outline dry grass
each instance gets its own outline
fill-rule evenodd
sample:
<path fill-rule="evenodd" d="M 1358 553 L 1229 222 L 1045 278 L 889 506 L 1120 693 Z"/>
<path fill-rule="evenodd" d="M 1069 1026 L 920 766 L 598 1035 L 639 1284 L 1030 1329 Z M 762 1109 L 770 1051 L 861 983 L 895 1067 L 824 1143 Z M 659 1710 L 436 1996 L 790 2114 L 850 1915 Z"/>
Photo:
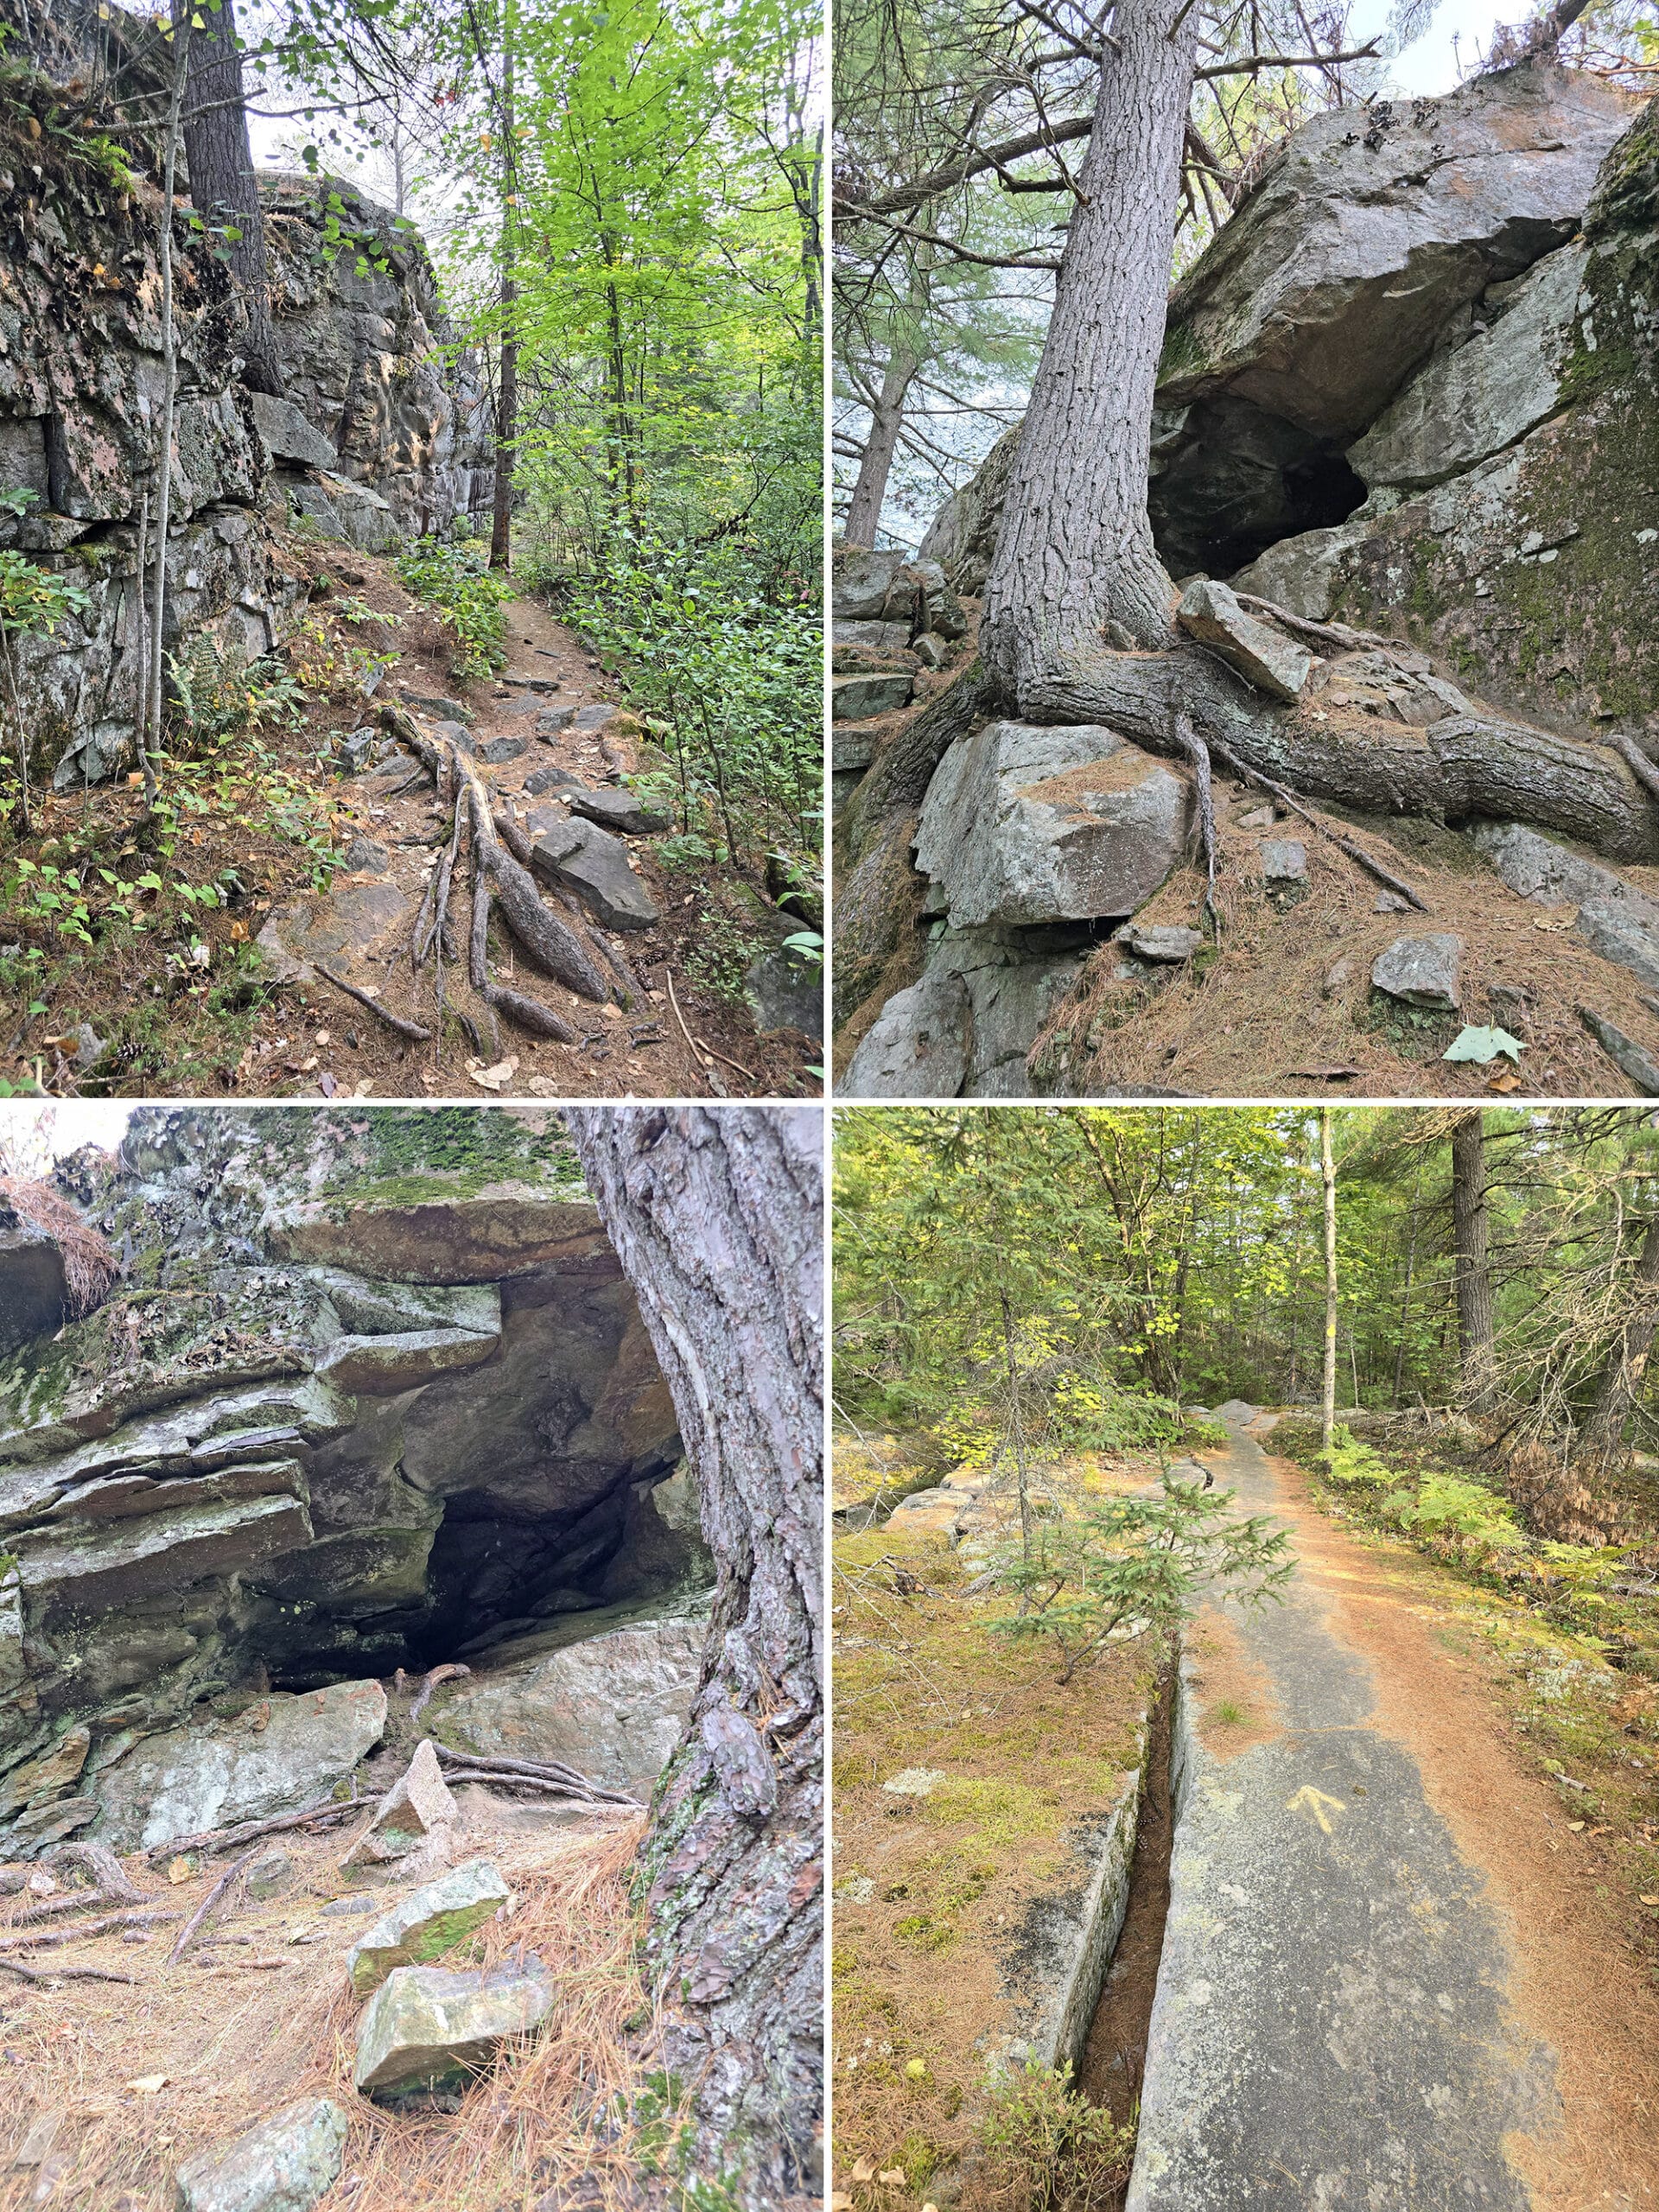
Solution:
<path fill-rule="evenodd" d="M 67 1319 L 79 1319 L 92 1312 L 102 1301 L 118 1273 L 118 1262 L 105 1238 L 48 1182 L 26 1178 L 0 1175 L 0 1199 L 9 1203 L 25 1223 L 52 1238 L 60 1249 L 65 1265 Z"/>
<path fill-rule="evenodd" d="M 312 1920 L 317 1904 L 351 1886 L 336 1869 L 339 1840 L 282 1838 L 301 1872 L 284 1897 L 221 1913 L 207 1934 L 251 1936 L 251 1943 L 194 1951 L 176 1967 L 163 1963 L 175 1930 L 164 1927 L 143 1948 L 105 1937 L 48 1955 L 132 1973 L 134 1986 L 73 1981 L 58 1989 L 4 1981 L 0 1989 L 0 2077 L 13 2091 L 1 2141 L 14 2149 L 41 2110 L 63 2111 L 48 2197 L 34 2194 L 46 2172 L 0 2167 L 0 2209 L 18 2212 L 40 2202 L 88 2212 L 174 2212 L 173 2170 L 194 2152 L 232 2139 L 267 2113 L 303 2095 L 332 2095 L 349 2117 L 342 2179 L 329 2201 L 359 2212 L 530 2212 L 551 2193 L 582 2187 L 596 2212 L 636 2202 L 637 2140 L 607 2121 L 607 2107 L 640 2078 L 631 2037 L 649 2016 L 635 1961 L 638 1930 L 629 1886 L 642 1823 L 550 1828 L 499 1806 L 493 1816 L 471 1805 L 466 1850 L 496 1864 L 518 1900 L 507 1923 L 490 1923 L 442 1963 L 493 1967 L 534 1953 L 556 1979 L 556 2003 L 543 2031 L 503 2056 L 454 2112 L 389 2113 L 355 2094 L 351 2070 L 361 2004 L 348 1993 L 343 1956 L 371 1917 Z M 216 1876 L 213 1861 L 189 1883 L 160 1889 L 160 1898 L 188 1914 Z M 210 1964 L 278 1955 L 286 1961 L 280 1972 Z M 322 1927 L 328 1941 L 291 1947 L 287 1936 L 296 1924 Z M 146 2095 L 127 2085 L 156 2073 L 168 2077 L 162 2091 Z M 146 1882 L 143 1859 L 132 1859 L 127 1871 Z"/>

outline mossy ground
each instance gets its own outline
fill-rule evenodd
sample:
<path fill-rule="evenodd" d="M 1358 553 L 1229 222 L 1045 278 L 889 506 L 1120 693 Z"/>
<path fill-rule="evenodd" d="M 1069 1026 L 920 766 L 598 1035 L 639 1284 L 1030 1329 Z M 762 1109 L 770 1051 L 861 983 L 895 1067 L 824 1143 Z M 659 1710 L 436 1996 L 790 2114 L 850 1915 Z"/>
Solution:
<path fill-rule="evenodd" d="M 900 1521 L 838 1538 L 833 1549 L 836 1685 L 834 2043 L 836 2186 L 874 2205 L 876 2193 L 851 2178 L 861 2158 L 880 2171 L 903 2171 L 906 2184 L 878 2191 L 884 2212 L 924 2202 L 931 2177 L 971 2148 L 987 2099 L 988 2044 L 1014 2031 L 1007 1993 L 1019 1981 L 1020 1925 L 1033 1897 L 1071 1886 L 1078 1868 L 1068 1837 L 1080 1822 L 1110 1811 L 1141 1753 L 1140 1727 L 1153 1688 L 1154 1654 L 1120 1647 L 1068 1687 L 1057 1683 L 1055 1659 L 1035 1645 L 1009 1646 L 991 1631 L 1007 1600 L 968 1591 L 978 1564 L 952 1550 L 944 1534 L 912 1532 Z M 1115 1482 L 1121 1466 L 1094 1462 L 1043 1473 L 1044 1484 Z M 909 1767 L 939 1776 L 925 1796 L 892 1793 L 880 1785 Z M 896 1559 L 921 1581 L 920 1593 L 903 1596 L 893 1587 Z M 978 2202 L 971 2159 L 958 2202 Z M 905 1484 L 903 1463 L 886 1470 L 890 1485 Z"/>

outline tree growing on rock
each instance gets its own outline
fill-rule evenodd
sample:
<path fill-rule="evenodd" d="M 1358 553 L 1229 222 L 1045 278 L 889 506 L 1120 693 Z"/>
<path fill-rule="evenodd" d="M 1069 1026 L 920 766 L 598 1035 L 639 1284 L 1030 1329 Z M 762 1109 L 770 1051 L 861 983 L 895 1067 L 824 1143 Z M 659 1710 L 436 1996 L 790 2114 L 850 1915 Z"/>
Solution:
<path fill-rule="evenodd" d="M 245 359 L 242 381 L 255 391 L 281 397 L 285 385 L 272 332 L 264 218 L 251 154 L 242 56 L 232 0 L 203 0 L 189 11 L 189 48 L 182 126 L 193 207 L 199 218 L 219 232 L 224 241 L 224 257 L 245 309 L 245 328 L 239 340 Z"/>
<path fill-rule="evenodd" d="M 696 2164 L 755 2203 L 816 2190 L 816 2132 L 822 2112 L 823 1341 L 821 1123 L 816 1110 L 577 1108 L 568 1115 L 583 1166 L 658 1353 L 699 1491 L 704 1536 L 717 1562 L 717 1585 L 697 1698 L 653 1802 L 643 1859 L 648 1964 L 663 2005 L 663 2062 L 693 2088 L 697 2128 Z"/>

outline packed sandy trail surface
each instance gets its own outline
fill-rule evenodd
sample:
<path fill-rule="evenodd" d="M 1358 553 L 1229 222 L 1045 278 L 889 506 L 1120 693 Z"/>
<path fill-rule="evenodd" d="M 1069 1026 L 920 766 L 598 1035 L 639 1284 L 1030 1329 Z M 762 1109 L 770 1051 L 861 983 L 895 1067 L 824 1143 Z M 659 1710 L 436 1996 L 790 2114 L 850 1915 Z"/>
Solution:
<path fill-rule="evenodd" d="M 252 1036 L 232 1087 L 243 1093 L 350 1095 L 362 1083 L 375 1095 L 479 1096 L 478 1074 L 512 1058 L 512 1071 L 480 1088 L 505 1096 L 810 1095 L 821 1086 L 807 1071 L 817 1048 L 793 1028 L 760 1036 L 746 1007 L 709 989 L 686 965 L 704 944 L 725 883 L 664 868 L 648 836 L 626 836 L 625 868 L 655 920 L 607 931 L 646 995 L 632 1007 L 589 1001 L 538 975 L 496 924 L 491 947 L 496 980 L 536 995 L 569 1021 L 581 1041 L 572 1045 L 531 1035 L 507 1020 L 481 1056 L 449 1023 L 429 1046 L 405 1044 L 315 972 L 319 962 L 406 1019 L 435 1031 L 433 965 L 414 971 L 408 955 L 412 927 L 448 836 L 451 816 L 406 750 L 344 785 L 346 866 L 325 892 L 266 899 L 256 925 L 262 952 L 290 988 Z M 526 595 L 509 604 L 503 678 L 458 685 L 433 667 L 420 624 L 391 633 L 400 653 L 373 705 L 334 719 L 373 725 L 380 699 L 404 705 L 435 739 L 455 698 L 467 708 L 475 762 L 493 800 L 531 837 L 567 814 L 556 780 L 607 791 L 639 765 L 637 722 L 615 712 L 621 693 L 582 638 Z M 357 555 L 336 574 L 377 611 L 404 615 L 411 602 L 387 564 Z M 454 906 L 459 963 L 446 972 L 446 999 L 487 1025 L 466 984 L 465 943 L 470 874 L 459 870 Z M 589 931 L 600 926 L 576 899 L 562 908 Z"/>
<path fill-rule="evenodd" d="M 1151 2028 L 1130 2212 L 1230 2212 L 1268 2206 L 1332 2212 L 1645 2212 L 1659 2204 L 1659 2004 L 1598 1918 L 1592 1887 L 1545 1790 L 1503 1745 L 1475 1681 L 1440 1644 L 1401 1577 L 1300 1499 L 1297 1471 L 1263 1450 L 1274 1418 L 1234 1402 L 1222 1409 L 1230 1448 L 1205 1456 L 1220 1486 L 1290 1525 L 1299 1565 L 1284 1604 L 1240 1612 L 1208 1639 L 1223 1661 L 1198 1659 L 1178 1740 L 1177 1816 L 1168 1923 Z M 1224 1679 L 1263 1724 L 1218 1732 L 1203 1714 Z M 1220 1734 L 1247 1747 L 1226 1757 L 1214 1743 Z"/>

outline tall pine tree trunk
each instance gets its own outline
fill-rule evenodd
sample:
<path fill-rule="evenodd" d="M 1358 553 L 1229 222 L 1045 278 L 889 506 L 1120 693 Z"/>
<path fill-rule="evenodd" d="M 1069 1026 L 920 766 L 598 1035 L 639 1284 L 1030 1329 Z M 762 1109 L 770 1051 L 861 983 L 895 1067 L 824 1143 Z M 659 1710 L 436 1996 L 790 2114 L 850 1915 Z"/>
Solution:
<path fill-rule="evenodd" d="M 1452 1134 L 1452 1209 L 1459 1339 L 1460 1396 L 1471 1411 L 1490 1410 L 1497 1387 L 1493 1296 L 1488 1255 L 1489 1232 L 1484 1148 L 1484 1116 L 1478 1109 L 1458 1119 Z"/>
<path fill-rule="evenodd" d="M 906 398 L 919 365 L 919 357 L 901 341 L 894 344 L 885 371 L 880 393 L 872 411 L 871 431 L 864 448 L 844 527 L 844 542 L 849 546 L 873 548 L 898 441 L 903 426 Z"/>
<path fill-rule="evenodd" d="M 245 361 L 241 380 L 252 390 L 281 397 L 285 386 L 271 327 L 264 217 L 251 150 L 240 49 L 238 45 L 233 0 L 221 0 L 215 14 L 206 1 L 181 19 L 191 22 L 183 142 L 194 210 L 206 223 L 237 234 L 226 239 L 227 264 L 245 310 L 245 327 L 238 341 Z"/>
<path fill-rule="evenodd" d="M 503 60 L 500 303 L 502 313 L 495 433 L 494 470 L 490 567 L 510 569 L 514 441 L 517 434 L 518 398 L 517 391 L 518 347 L 513 313 L 518 300 L 513 257 L 516 225 L 516 162 L 513 16 L 510 0 L 505 13 Z"/>
<path fill-rule="evenodd" d="M 1634 1277 L 1634 1304 L 1608 1352 L 1592 1409 L 1574 1443 L 1573 1462 L 1580 1470 L 1592 1474 L 1607 1470 L 1622 1452 L 1624 1425 L 1641 1390 L 1659 1324 L 1659 1218 L 1648 1224 Z"/>
<path fill-rule="evenodd" d="M 1322 1184 L 1325 1292 L 1321 1410 L 1322 1450 L 1328 1454 L 1333 1447 L 1338 1303 L 1335 1178 L 1330 1111 L 1325 1109 L 1319 1116 L 1321 1180 Z"/>
<path fill-rule="evenodd" d="M 655 1794 L 645 1851 L 649 1960 L 665 2017 L 664 2063 L 695 2087 L 701 2163 L 711 2177 L 734 2166 L 740 2198 L 752 2206 L 816 2190 L 823 2095 L 823 1336 L 822 1122 L 816 1109 L 730 1108 L 569 1109 L 569 1119 L 588 1181 L 638 1300 L 675 1403 L 719 1578 L 697 1694 L 683 1738 Z"/>
<path fill-rule="evenodd" d="M 1056 303 L 1012 469 L 986 596 L 980 644 L 994 675 L 1007 696 L 1101 652 L 1103 641 L 1156 648 L 1172 643 L 1174 595 L 1154 544 L 1147 504 L 1153 402 L 1166 318 L 1183 144 L 1201 11 L 1180 0 L 1120 0 L 1110 22 L 1120 52 L 1104 48 L 1094 122 L 1062 258 Z"/>

